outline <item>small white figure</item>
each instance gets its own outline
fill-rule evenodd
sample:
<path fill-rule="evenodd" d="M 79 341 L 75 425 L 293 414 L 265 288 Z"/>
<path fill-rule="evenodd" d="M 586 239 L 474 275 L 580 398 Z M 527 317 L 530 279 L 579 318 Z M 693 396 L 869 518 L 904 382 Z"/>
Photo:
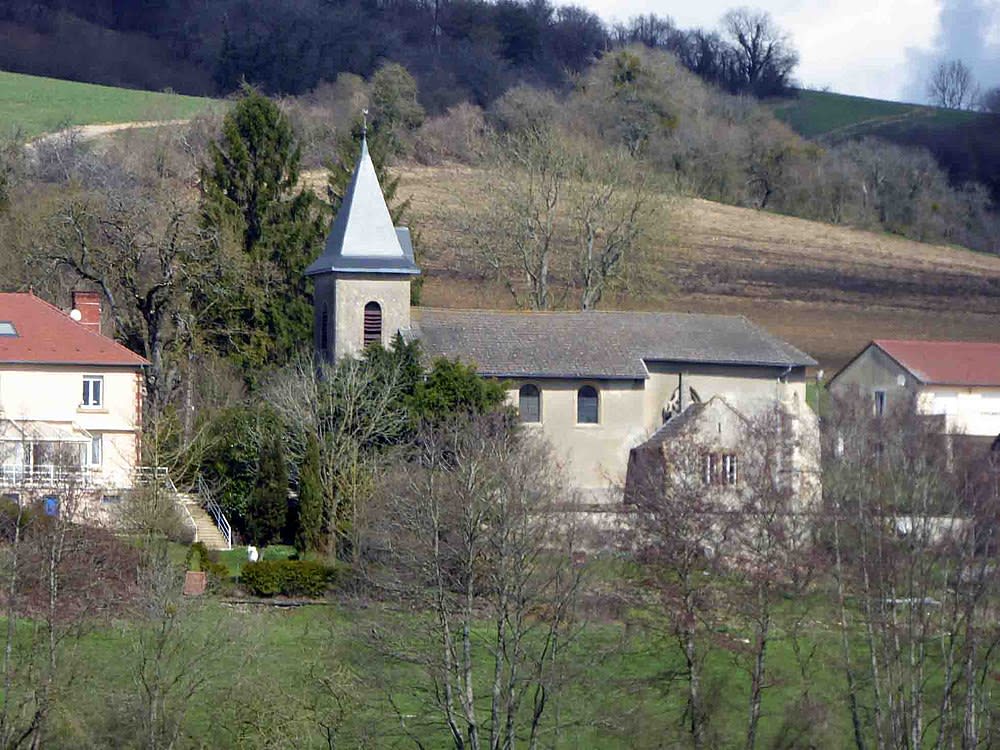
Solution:
<path fill-rule="evenodd" d="M 259 558 L 259 552 L 256 546 L 252 545 L 248 545 L 247 550 L 248 562 L 257 562 Z"/>

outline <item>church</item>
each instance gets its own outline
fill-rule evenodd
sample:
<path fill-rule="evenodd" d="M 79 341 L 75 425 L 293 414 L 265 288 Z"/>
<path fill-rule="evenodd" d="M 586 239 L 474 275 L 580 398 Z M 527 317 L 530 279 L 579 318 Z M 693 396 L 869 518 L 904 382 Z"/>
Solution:
<path fill-rule="evenodd" d="M 398 331 L 407 339 L 419 339 L 424 357 L 458 359 L 475 366 L 482 376 L 502 380 L 525 428 L 540 430 L 565 463 L 569 480 L 595 504 L 620 499 L 631 452 L 634 456 L 661 444 L 682 414 L 688 423 L 697 414 L 704 434 L 715 434 L 715 423 L 706 424 L 719 409 L 694 406 L 725 402 L 727 410 L 749 416 L 779 405 L 801 425 L 810 445 L 818 449 L 818 423 L 805 401 L 806 368 L 817 365 L 812 358 L 742 317 L 658 312 L 541 312 L 441 309 L 410 306 L 410 283 L 418 274 L 408 229 L 394 227 L 365 142 L 323 254 L 306 271 L 315 281 L 314 342 L 318 355 L 330 363 L 359 354 L 373 342 L 388 346 Z M 721 419 L 716 432 L 726 439 Z"/>

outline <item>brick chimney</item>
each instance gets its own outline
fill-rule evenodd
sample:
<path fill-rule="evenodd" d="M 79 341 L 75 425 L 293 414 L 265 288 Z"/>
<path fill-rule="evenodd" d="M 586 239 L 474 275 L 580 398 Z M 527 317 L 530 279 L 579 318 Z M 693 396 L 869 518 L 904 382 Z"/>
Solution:
<path fill-rule="evenodd" d="M 89 330 L 101 334 L 101 314 L 102 310 L 100 294 L 96 292 L 86 291 L 74 291 L 72 295 L 72 305 L 74 310 L 80 313 L 79 322 Z"/>

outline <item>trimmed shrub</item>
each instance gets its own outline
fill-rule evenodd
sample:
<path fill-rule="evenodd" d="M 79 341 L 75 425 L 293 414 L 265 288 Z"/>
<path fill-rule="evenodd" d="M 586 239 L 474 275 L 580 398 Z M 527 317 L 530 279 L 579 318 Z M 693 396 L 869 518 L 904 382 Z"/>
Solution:
<path fill-rule="evenodd" d="M 276 595 L 318 597 L 334 584 L 337 572 L 335 568 L 314 561 L 298 560 L 263 560 L 244 565 L 241 572 L 241 582 L 250 594 L 262 597 L 271 597 Z"/>

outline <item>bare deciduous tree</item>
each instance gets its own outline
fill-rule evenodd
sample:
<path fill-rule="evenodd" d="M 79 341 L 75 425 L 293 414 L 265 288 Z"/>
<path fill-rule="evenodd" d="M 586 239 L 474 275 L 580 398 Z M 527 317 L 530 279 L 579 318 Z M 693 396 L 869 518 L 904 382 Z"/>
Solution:
<path fill-rule="evenodd" d="M 991 561 L 996 549 L 996 522 L 1000 508 L 995 475 L 984 474 L 983 458 L 971 460 L 961 452 L 961 441 L 941 434 L 939 424 L 917 414 L 911 403 L 874 418 L 867 400 L 856 394 L 835 404 L 825 438 L 824 521 L 832 547 L 842 634 L 843 661 L 856 747 L 866 747 L 870 738 L 875 748 L 978 746 L 985 740 L 978 729 L 995 726 L 996 710 L 983 694 L 983 675 L 994 670 L 999 634 L 990 606 L 998 591 L 997 571 Z M 860 631 L 864 646 L 858 662 L 852 640 Z"/>
<path fill-rule="evenodd" d="M 431 617 L 414 619 L 415 627 L 394 633 L 373 633 L 373 648 L 385 658 L 420 665 L 427 673 L 426 693 L 454 748 L 511 748 L 521 741 L 536 749 L 546 735 L 557 742 L 558 729 L 549 718 L 561 685 L 562 651 L 574 633 L 574 611 L 582 570 L 570 563 L 575 537 L 572 511 L 572 503 L 549 448 L 531 435 L 514 427 L 503 414 L 458 421 L 421 434 L 405 468 L 387 482 L 377 516 L 371 520 L 371 545 L 379 562 L 368 569 L 374 584 L 427 608 Z"/>
<path fill-rule="evenodd" d="M 481 258 L 494 277 L 504 284 L 518 305 L 540 310 L 558 307 L 575 286 L 581 310 L 594 308 L 612 285 L 621 280 L 634 255 L 641 249 L 650 218 L 649 194 L 644 173 L 634 158 L 619 152 L 589 149 L 548 129 L 534 129 L 504 139 L 498 147 L 502 157 L 489 183 L 490 205 L 477 219 L 483 229 L 475 233 Z M 563 297 L 557 297 L 552 289 L 557 282 L 564 287 Z"/>
<path fill-rule="evenodd" d="M 979 104 L 979 88 L 975 81 L 971 69 L 962 61 L 957 59 L 939 62 L 933 70 L 927 84 L 927 95 L 930 102 L 938 106 L 951 109 L 973 109 Z"/>
<path fill-rule="evenodd" d="M 408 414 L 400 405 L 403 374 L 397 366 L 386 368 L 375 367 L 367 361 L 347 358 L 336 366 L 315 362 L 311 357 L 301 356 L 282 371 L 269 386 L 272 404 L 288 425 L 293 425 L 299 439 L 306 431 L 316 436 L 320 450 L 320 472 L 325 502 L 324 515 L 332 544 L 351 548 L 356 555 L 356 516 L 373 490 L 373 451 L 392 442 L 404 433 L 408 425 Z"/>
<path fill-rule="evenodd" d="M 768 12 L 744 7 L 731 10 L 724 15 L 722 22 L 723 30 L 730 40 L 736 52 L 743 81 L 751 91 L 755 91 L 764 82 L 779 90 L 788 84 L 788 79 L 799 59 L 787 35 L 774 22 Z"/>

